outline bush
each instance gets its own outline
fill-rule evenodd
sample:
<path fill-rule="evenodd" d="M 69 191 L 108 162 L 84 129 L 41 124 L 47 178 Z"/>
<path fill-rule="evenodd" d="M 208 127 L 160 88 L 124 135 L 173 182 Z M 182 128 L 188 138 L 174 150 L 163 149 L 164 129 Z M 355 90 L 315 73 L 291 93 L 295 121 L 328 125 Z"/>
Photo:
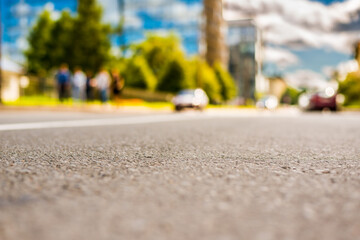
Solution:
<path fill-rule="evenodd" d="M 236 87 L 235 82 L 231 75 L 230 75 L 228 71 L 227 71 L 222 67 L 220 63 L 215 63 L 214 66 L 214 70 L 221 89 L 220 92 L 223 100 L 226 101 L 230 100 L 236 97 L 237 90 Z"/>
<path fill-rule="evenodd" d="M 165 68 L 159 80 L 158 90 L 162 91 L 171 92 L 175 93 L 183 89 L 192 88 L 194 87 L 194 85 L 190 75 L 189 74 L 189 67 L 188 63 L 185 59 L 181 53 L 176 53 L 173 57 L 168 63 Z"/>
<path fill-rule="evenodd" d="M 199 59 L 194 59 L 192 62 L 192 66 L 194 67 L 193 74 L 193 78 L 197 87 L 202 88 L 207 94 L 209 98 L 211 103 L 219 103 L 223 100 L 222 99 L 220 92 L 221 91 L 221 87 L 213 70 L 206 62 Z"/>
<path fill-rule="evenodd" d="M 299 96 L 305 91 L 300 91 L 296 89 L 291 87 L 287 87 L 284 93 L 281 98 L 281 101 L 279 102 L 292 105 L 296 105 L 298 102 Z"/>
<path fill-rule="evenodd" d="M 346 79 L 342 82 L 340 82 L 339 87 L 339 93 L 342 93 L 345 97 L 345 101 L 344 105 L 351 105 L 360 104 L 360 72 L 352 72 L 354 73 L 349 73 Z"/>
<path fill-rule="evenodd" d="M 126 84 L 126 86 L 128 86 L 136 88 L 152 90 L 155 90 L 157 84 L 157 80 L 153 74 L 146 61 L 143 57 L 139 56 L 136 56 L 128 61 L 126 69 L 124 73 Z"/>
<path fill-rule="evenodd" d="M 175 54 L 181 52 L 181 49 L 179 40 L 176 36 L 171 34 L 167 36 L 157 36 L 150 33 L 145 40 L 141 43 L 135 44 L 131 47 L 133 50 L 135 55 L 140 55 L 144 57 L 156 77 L 159 78 L 162 76 L 164 69 L 168 63 L 172 60 Z"/>

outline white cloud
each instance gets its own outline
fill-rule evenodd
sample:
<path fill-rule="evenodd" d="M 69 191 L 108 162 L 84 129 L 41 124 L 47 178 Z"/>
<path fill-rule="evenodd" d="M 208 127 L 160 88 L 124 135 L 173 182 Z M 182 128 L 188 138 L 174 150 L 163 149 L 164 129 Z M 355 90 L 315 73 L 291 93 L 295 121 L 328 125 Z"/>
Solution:
<path fill-rule="evenodd" d="M 120 12 L 119 7 L 117 1 L 111 0 L 101 0 L 100 3 L 103 7 L 104 11 L 103 18 L 104 21 L 111 24 L 118 24 L 120 20 Z"/>
<path fill-rule="evenodd" d="M 137 16 L 135 11 L 127 11 L 125 14 L 125 28 L 141 28 L 143 25 L 144 24 L 142 19 L 141 18 Z"/>
<path fill-rule="evenodd" d="M 270 43 L 287 46 L 294 49 L 303 47 L 328 48 L 335 50 L 342 53 L 350 53 L 352 49 L 352 44 L 355 40 L 360 39 L 359 32 L 342 31 L 338 26 L 350 24 L 359 17 L 360 7 L 360 0 L 348 0 L 344 2 L 327 6 L 318 2 L 307 0 L 225 0 L 224 5 L 224 17 L 228 19 L 233 19 L 254 18 L 259 27 L 264 31 L 264 40 Z"/>
<path fill-rule="evenodd" d="M 335 69 L 338 72 L 339 76 L 339 80 L 345 80 L 346 77 L 348 73 L 358 71 L 359 69 L 359 65 L 357 61 L 355 60 L 348 60 L 350 61 L 343 62 L 337 65 Z"/>
<path fill-rule="evenodd" d="M 171 1 L 167 0 L 125 0 L 125 5 L 127 10 L 128 10 L 147 9 L 153 7 L 157 7 L 165 5 L 169 3 Z"/>
<path fill-rule="evenodd" d="M 28 46 L 28 42 L 26 38 L 27 37 L 21 37 L 17 39 L 16 44 L 17 48 L 23 51 L 27 49 L 29 45 Z"/>
<path fill-rule="evenodd" d="M 54 4 L 51 2 L 47 2 L 44 6 L 44 10 L 48 11 L 49 13 L 50 11 L 50 16 L 52 20 L 56 21 L 57 20 L 61 17 L 61 13 L 60 11 L 56 11 L 55 8 Z M 40 15 L 40 12 L 39 13 Z"/>
<path fill-rule="evenodd" d="M 138 7 L 144 5 L 145 0 L 126 0 L 125 3 L 126 8 L 125 9 L 125 28 L 141 28 L 143 25 L 143 20 L 137 16 L 137 11 L 135 11 Z M 119 4 L 118 6 L 118 1 L 112 0 L 102 0 L 98 2 L 100 2 L 104 9 L 103 20 L 108 23 L 115 25 L 119 23 L 121 18 L 121 10 Z M 155 0 L 157 1 L 155 2 L 159 1 L 161 0 Z"/>
<path fill-rule="evenodd" d="M 264 59 L 266 62 L 275 63 L 278 67 L 283 68 L 299 63 L 299 61 L 298 57 L 289 51 L 285 49 L 278 48 L 272 47 L 268 47 L 264 49 Z"/>
<path fill-rule="evenodd" d="M 201 15 L 202 11 L 202 4 L 198 3 L 190 4 L 185 4 L 184 2 L 176 1 L 172 1 L 165 4 L 161 6 L 153 7 L 153 3 L 152 6 L 147 11 L 149 14 L 156 18 L 167 21 L 172 22 L 174 21 L 179 24 L 186 24 L 195 22 L 200 20 Z"/>
<path fill-rule="evenodd" d="M 335 69 L 334 68 L 333 66 L 324 66 L 322 69 L 322 73 L 328 78 L 332 78 L 334 74 Z"/>
<path fill-rule="evenodd" d="M 329 83 L 325 80 L 324 76 L 320 74 L 310 70 L 299 70 L 294 72 L 286 74 L 285 77 L 286 82 L 291 86 L 298 88 L 317 89 L 324 89 Z"/>
<path fill-rule="evenodd" d="M 44 5 L 44 9 L 50 12 L 54 11 L 54 4 L 52 2 L 48 2 Z"/>

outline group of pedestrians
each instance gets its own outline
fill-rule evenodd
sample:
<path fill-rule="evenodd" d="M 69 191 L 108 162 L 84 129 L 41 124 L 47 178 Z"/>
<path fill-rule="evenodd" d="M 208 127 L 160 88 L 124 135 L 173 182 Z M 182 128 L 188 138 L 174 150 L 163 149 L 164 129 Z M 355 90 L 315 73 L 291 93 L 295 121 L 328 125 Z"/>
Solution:
<path fill-rule="evenodd" d="M 113 69 L 110 75 L 106 68 L 102 67 L 99 72 L 95 75 L 90 71 L 84 73 L 80 67 L 75 68 L 72 75 L 66 64 L 62 64 L 56 75 L 57 86 L 59 99 L 61 102 L 71 97 L 76 101 L 92 101 L 98 99 L 100 99 L 102 103 L 106 103 L 109 99 L 110 95 L 117 104 L 120 99 L 121 94 L 124 86 L 124 80 L 117 69 Z"/>

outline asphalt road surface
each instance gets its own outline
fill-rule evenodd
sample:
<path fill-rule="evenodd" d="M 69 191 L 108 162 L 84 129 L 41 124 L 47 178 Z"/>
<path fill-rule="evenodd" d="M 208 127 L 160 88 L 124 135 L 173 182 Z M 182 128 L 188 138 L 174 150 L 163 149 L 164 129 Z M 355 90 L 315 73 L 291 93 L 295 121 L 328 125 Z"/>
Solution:
<path fill-rule="evenodd" d="M 279 114 L 275 113 L 245 114 L 195 113 L 152 115 L 108 115 L 79 113 L 75 114 L 64 113 L 0 112 L 0 240 L 56 240 L 177 239 L 236 240 L 240 239 L 279 240 L 305 239 L 322 240 L 360 240 L 360 114 Z"/>

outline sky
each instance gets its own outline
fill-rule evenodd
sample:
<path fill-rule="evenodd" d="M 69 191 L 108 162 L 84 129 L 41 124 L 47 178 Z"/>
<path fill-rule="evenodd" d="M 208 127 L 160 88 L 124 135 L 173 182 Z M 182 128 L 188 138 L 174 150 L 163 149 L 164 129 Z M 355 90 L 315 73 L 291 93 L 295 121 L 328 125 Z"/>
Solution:
<path fill-rule="evenodd" d="M 225 0 L 225 6 L 224 15 L 228 20 L 247 18 L 254 18 L 257 25 L 262 31 L 265 47 L 264 51 L 265 65 L 265 73 L 269 75 L 276 74 L 283 74 L 290 82 L 296 79 L 318 79 L 319 84 L 322 84 L 323 80 L 329 79 L 332 70 L 337 69 L 344 72 L 355 69 L 356 65 L 353 60 L 353 45 L 356 40 L 360 40 L 360 0 L 332 0 L 256 0 Z"/>
<path fill-rule="evenodd" d="M 356 69 L 356 63 L 352 60 L 353 42 L 360 39 L 360 0 L 224 0 L 224 18 L 233 19 L 254 18 L 257 25 L 262 31 L 265 48 L 263 52 L 264 62 L 264 71 L 267 76 L 281 74 L 291 81 L 291 79 L 319 79 L 319 83 L 329 78 L 334 69 L 340 70 L 345 73 Z M 198 31 L 202 9 L 202 0 L 125 0 L 127 8 L 125 13 L 126 23 L 126 41 L 138 41 L 144 37 L 143 27 L 154 30 L 161 35 L 163 31 L 158 28 L 168 29 L 174 27 L 180 31 L 188 53 L 193 54 L 198 51 L 198 42 L 199 36 Z M 104 21 L 112 23 L 117 23 L 119 19 L 119 8 L 115 7 L 117 0 L 100 0 L 104 8 Z M 63 9 L 60 3 L 65 3 L 74 2 L 74 0 L 53 0 L 59 3 L 54 5 L 54 12 Z M 0 0 L 3 5 L 5 1 L 12 2 L 12 0 Z M 44 0 L 39 2 L 48 2 Z"/>

